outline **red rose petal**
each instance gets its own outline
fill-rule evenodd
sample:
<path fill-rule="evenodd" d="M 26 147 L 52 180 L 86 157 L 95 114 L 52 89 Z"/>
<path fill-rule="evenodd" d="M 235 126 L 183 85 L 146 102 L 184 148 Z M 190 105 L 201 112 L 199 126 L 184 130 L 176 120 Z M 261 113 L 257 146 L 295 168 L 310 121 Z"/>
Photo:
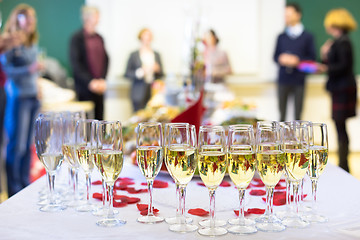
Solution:
<path fill-rule="evenodd" d="M 275 189 L 278 190 L 282 190 L 286 189 L 286 186 L 283 186 L 279 184 L 275 186 Z"/>
<path fill-rule="evenodd" d="M 279 182 L 285 183 L 287 181 L 284 179 L 280 179 Z"/>
<path fill-rule="evenodd" d="M 97 181 L 92 182 L 92 185 L 102 185 L 102 181 L 101 180 L 97 180 Z"/>
<path fill-rule="evenodd" d="M 130 187 L 129 186 L 126 190 L 128 193 L 133 194 L 137 194 L 147 192 L 147 189 L 137 189 Z"/>
<path fill-rule="evenodd" d="M 222 187 L 229 187 L 232 185 L 227 181 L 223 180 L 221 184 L 219 185 Z"/>
<path fill-rule="evenodd" d="M 208 216 L 209 213 L 210 212 L 200 208 L 194 208 L 196 209 L 189 209 L 188 212 L 190 214 L 198 216 Z"/>
<path fill-rule="evenodd" d="M 130 204 L 134 204 L 140 202 L 141 199 L 140 198 L 132 197 L 128 197 L 127 199 L 127 203 Z"/>
<path fill-rule="evenodd" d="M 261 178 L 253 178 L 252 181 L 260 183 L 262 183 L 262 182 Z"/>
<path fill-rule="evenodd" d="M 154 180 L 153 184 L 153 188 L 167 188 L 168 186 L 168 182 L 163 181 L 159 180 Z M 148 185 L 146 184 L 148 183 L 144 182 L 142 183 L 141 184 L 141 185 L 146 186 Z"/>
<path fill-rule="evenodd" d="M 265 209 L 253 208 L 249 208 L 246 212 L 249 214 L 263 214 L 265 213 Z"/>
<path fill-rule="evenodd" d="M 113 197 L 114 200 L 125 200 L 129 197 L 128 196 L 124 195 L 119 195 L 115 194 Z"/>
<path fill-rule="evenodd" d="M 139 211 L 142 211 L 147 210 L 148 206 L 148 204 L 136 204 L 137 207 Z"/>
<path fill-rule="evenodd" d="M 239 216 L 239 210 L 234 210 L 235 215 L 238 216 Z"/>
<path fill-rule="evenodd" d="M 102 200 L 102 193 L 93 193 L 93 198 L 100 200 Z"/>
<path fill-rule="evenodd" d="M 113 207 L 118 208 L 127 206 L 127 202 L 122 202 L 124 201 L 119 202 L 117 201 L 113 201 Z"/>
<path fill-rule="evenodd" d="M 204 186 L 206 185 L 202 182 L 197 182 L 197 185 L 202 186 L 206 187 Z"/>
<path fill-rule="evenodd" d="M 119 184 L 120 185 L 115 185 L 114 188 L 116 190 L 123 190 L 123 191 L 127 190 L 128 186 L 127 185 Z"/>
<path fill-rule="evenodd" d="M 252 189 L 249 193 L 250 195 L 257 196 L 261 196 L 266 195 L 266 191 L 265 190 L 257 189 Z"/>

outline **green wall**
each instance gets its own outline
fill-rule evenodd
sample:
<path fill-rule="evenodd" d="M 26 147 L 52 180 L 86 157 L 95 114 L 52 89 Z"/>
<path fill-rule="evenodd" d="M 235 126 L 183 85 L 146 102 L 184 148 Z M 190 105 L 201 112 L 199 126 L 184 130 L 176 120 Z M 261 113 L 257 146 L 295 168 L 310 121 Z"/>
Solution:
<path fill-rule="evenodd" d="M 323 24 L 324 19 L 326 14 L 330 9 L 342 7 L 347 9 L 351 12 L 358 23 L 358 29 L 350 34 L 355 52 L 355 70 L 356 74 L 360 74 L 360 14 L 360 0 L 305 0 L 291 1 L 287 0 L 287 2 L 297 2 L 301 7 L 303 11 L 303 22 L 306 29 L 314 34 L 317 48 L 317 54 L 319 58 L 319 50 L 321 46 L 330 36 L 326 34 Z"/>
<path fill-rule="evenodd" d="M 63 66 L 69 71 L 68 48 L 69 40 L 72 33 L 81 27 L 80 12 L 81 5 L 84 5 L 84 0 L 28 0 L 24 1 L 18 0 L 2 0 L 0 3 L 0 8 L 2 15 L 3 27 L 8 17 L 8 16 L 14 7 L 20 3 L 26 3 L 34 7 L 37 13 L 38 21 L 38 29 L 40 37 L 39 42 L 39 46 L 46 49 L 48 56 L 57 58 Z"/>

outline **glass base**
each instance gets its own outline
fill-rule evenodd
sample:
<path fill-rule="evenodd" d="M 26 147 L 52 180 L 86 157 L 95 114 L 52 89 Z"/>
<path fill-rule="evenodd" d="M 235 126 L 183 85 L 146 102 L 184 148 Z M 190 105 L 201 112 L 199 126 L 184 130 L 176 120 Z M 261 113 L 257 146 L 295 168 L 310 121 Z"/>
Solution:
<path fill-rule="evenodd" d="M 126 221 L 118 219 L 112 218 L 106 218 L 101 220 L 100 220 L 96 222 L 97 225 L 101 227 L 114 227 L 124 225 L 126 224 Z"/>
<path fill-rule="evenodd" d="M 172 224 L 174 225 L 170 225 L 169 230 L 174 232 L 183 233 L 193 232 L 197 230 L 199 228 L 195 225 L 191 224 Z"/>
<path fill-rule="evenodd" d="M 210 219 L 206 219 L 199 222 L 200 227 L 201 226 L 206 228 L 210 228 Z M 215 223 L 215 227 L 221 227 L 226 225 L 228 223 L 224 220 L 219 220 L 215 219 L 214 221 Z"/>
<path fill-rule="evenodd" d="M 37 204 L 37 205 L 41 206 L 50 205 L 50 201 L 49 198 L 44 198 L 46 199 L 39 200 Z M 61 205 L 61 203 L 63 203 L 60 199 L 60 198 L 55 197 L 55 204 L 57 205 Z"/>
<path fill-rule="evenodd" d="M 235 234 L 249 234 L 256 233 L 257 231 L 256 227 L 254 225 L 250 226 L 242 225 L 235 225 L 233 226 L 229 228 L 228 227 L 228 232 Z"/>
<path fill-rule="evenodd" d="M 91 213 L 95 216 L 104 217 L 106 217 L 108 214 L 109 209 L 107 208 L 101 207 L 96 209 Z M 119 214 L 119 211 L 115 209 L 113 209 L 113 215 L 115 215 Z"/>
<path fill-rule="evenodd" d="M 275 214 L 275 216 L 282 220 L 283 219 L 289 217 L 294 217 L 295 215 L 293 214 L 291 209 L 287 209 L 282 211 L 277 211 Z"/>
<path fill-rule="evenodd" d="M 171 217 L 165 218 L 165 222 L 171 225 L 174 224 L 180 224 L 181 222 L 181 218 L 177 216 L 173 217 Z M 186 217 L 185 219 L 185 223 L 192 223 L 193 221 L 193 219 L 189 217 Z"/>
<path fill-rule="evenodd" d="M 308 226 L 309 226 L 310 223 L 307 221 L 303 220 L 299 217 L 286 217 L 282 220 L 282 224 L 286 226 L 286 227 L 295 228 L 304 228 Z"/>
<path fill-rule="evenodd" d="M 94 205 L 90 204 L 87 204 L 80 206 L 76 208 L 76 211 L 81 212 L 91 212 L 95 210 L 96 208 Z"/>
<path fill-rule="evenodd" d="M 198 232 L 200 235 L 213 237 L 218 236 L 224 235 L 227 234 L 227 230 L 224 228 L 220 227 L 217 227 L 213 228 L 203 228 L 198 230 Z"/>
<path fill-rule="evenodd" d="M 48 204 L 50 205 L 46 205 L 40 208 L 39 210 L 43 212 L 57 212 L 62 211 L 66 209 L 66 206 L 61 205 L 57 204 Z"/>
<path fill-rule="evenodd" d="M 313 223 L 323 223 L 328 221 L 328 218 L 324 216 L 316 214 L 307 214 L 309 215 L 304 215 L 302 218 L 307 221 Z"/>
<path fill-rule="evenodd" d="M 79 200 L 71 200 L 73 201 L 66 202 L 66 205 L 67 207 L 76 208 L 80 206 L 85 204 L 86 202 Z"/>
<path fill-rule="evenodd" d="M 142 216 L 137 219 L 138 222 L 148 224 L 152 224 L 159 223 L 164 221 L 164 218 L 155 216 Z"/>
<path fill-rule="evenodd" d="M 268 232 L 277 232 L 284 231 L 286 228 L 276 216 L 272 215 L 271 216 L 267 215 L 263 215 L 255 220 L 257 222 L 256 224 L 256 228 L 261 231 Z"/>
<path fill-rule="evenodd" d="M 233 219 L 229 219 L 228 222 L 229 224 L 234 225 L 248 226 L 255 225 L 256 222 L 254 220 L 245 218 L 246 219 L 234 218 Z"/>

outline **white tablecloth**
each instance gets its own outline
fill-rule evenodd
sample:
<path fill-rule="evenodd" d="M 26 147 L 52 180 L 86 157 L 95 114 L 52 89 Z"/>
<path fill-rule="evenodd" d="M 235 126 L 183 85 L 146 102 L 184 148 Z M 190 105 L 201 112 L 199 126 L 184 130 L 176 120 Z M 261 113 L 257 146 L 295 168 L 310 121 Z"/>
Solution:
<path fill-rule="evenodd" d="M 94 224 L 99 218 L 87 213 L 80 213 L 71 208 L 59 213 L 48 213 L 40 212 L 37 203 L 39 190 L 45 186 L 45 177 L 37 181 L 0 205 L 0 239 L 140 239 L 206 239 L 196 232 L 184 234 L 173 233 L 168 230 L 168 226 L 165 222 L 153 225 L 140 224 L 135 219 L 140 215 L 135 205 L 129 205 L 123 208 L 119 208 L 119 217 L 126 220 L 127 224 L 121 227 L 109 228 L 98 227 Z M 249 239 L 350 239 L 355 237 L 348 234 L 360 236 L 360 182 L 353 177 L 334 165 L 328 165 L 324 173 L 319 180 L 318 197 L 319 211 L 329 218 L 328 223 L 318 224 L 312 224 L 304 229 L 293 229 L 289 228 L 279 233 L 271 233 L 259 232 L 255 234 L 246 236 L 237 236 L 229 234 L 218 238 L 225 239 L 232 239 L 236 238 Z M 169 187 L 164 189 L 154 189 L 154 206 L 160 210 L 160 216 L 167 217 L 175 215 L 176 200 L 175 195 L 175 186 L 168 175 L 160 173 L 157 179 L 170 181 Z M 238 198 L 236 189 L 232 187 L 219 187 L 216 193 L 216 200 L 217 218 L 226 219 L 235 217 L 233 210 L 238 207 Z M 187 187 L 187 208 L 199 207 L 208 209 L 209 201 L 207 188 L 195 184 L 201 179 L 195 178 Z M 120 177 L 133 177 L 136 182 L 135 188 L 141 188 L 140 183 L 145 181 L 138 168 L 130 164 L 125 164 Z M 256 207 L 265 208 L 265 204 L 260 197 L 247 195 L 246 207 Z M 141 203 L 147 203 L 148 199 L 147 193 L 133 195 L 141 198 Z M 305 193 L 310 193 L 310 181 L 306 180 Z M 204 218 L 190 215 L 196 224 Z M 284 209 L 283 205 L 275 208 L 275 212 Z M 100 186 L 94 186 L 93 191 L 100 191 Z M 96 179 L 98 175 L 94 173 Z"/>

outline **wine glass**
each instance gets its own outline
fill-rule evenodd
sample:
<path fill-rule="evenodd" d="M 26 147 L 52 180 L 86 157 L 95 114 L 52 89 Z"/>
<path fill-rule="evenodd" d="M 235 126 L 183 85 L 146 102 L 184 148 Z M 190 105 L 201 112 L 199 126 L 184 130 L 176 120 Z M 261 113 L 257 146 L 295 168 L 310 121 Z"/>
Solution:
<path fill-rule="evenodd" d="M 282 146 L 282 131 L 278 122 L 272 121 L 269 122 L 266 121 L 257 123 L 256 140 L 256 154 L 258 171 L 261 179 L 266 187 L 266 202 L 267 206 L 264 215 L 256 219 L 257 224 L 256 225 L 257 229 L 266 232 L 277 232 L 285 230 L 285 226 L 281 222 L 273 213 L 273 200 L 274 188 L 279 181 L 283 173 L 285 166 L 285 155 Z"/>
<path fill-rule="evenodd" d="M 77 121 L 75 132 L 76 158 L 84 172 L 86 177 L 86 181 L 87 197 L 86 204 L 80 206 L 75 209 L 81 212 L 86 212 L 93 211 L 96 207 L 90 202 L 91 186 L 91 173 L 94 167 L 94 156 L 96 148 L 97 127 L 98 121 L 89 119 L 88 120 L 82 119 Z"/>
<path fill-rule="evenodd" d="M 181 217 L 180 219 L 181 213 L 181 209 L 180 188 L 180 184 L 176 182 L 175 181 L 176 189 L 176 199 L 178 199 L 178 202 L 176 211 L 176 215 L 173 217 L 169 217 L 165 218 L 165 222 L 169 224 L 177 224 L 181 223 Z M 164 124 L 164 159 L 166 159 L 167 155 L 167 148 L 168 142 L 167 144 L 168 139 L 169 138 L 165 136 L 168 136 L 169 132 L 169 127 L 170 125 L 183 126 L 187 126 L 190 124 L 186 123 L 168 123 Z M 185 217 L 186 224 L 187 223 L 191 223 L 193 220 L 189 217 Z M 165 163 L 167 167 L 168 170 L 169 168 L 167 165 L 167 161 L 165 161 Z M 169 170 L 169 174 L 171 175 L 171 173 Z"/>
<path fill-rule="evenodd" d="M 40 208 L 41 211 L 48 212 L 55 212 L 63 210 L 67 208 L 56 202 L 54 194 L 54 184 L 56 172 L 61 165 L 63 159 L 63 155 L 61 150 L 62 146 L 62 122 L 60 118 L 50 116 L 44 117 L 36 118 L 35 125 L 35 139 L 36 151 L 38 156 L 40 160 L 43 164 L 46 170 L 48 178 L 48 184 L 50 193 L 49 196 L 49 204 L 44 206 Z"/>
<path fill-rule="evenodd" d="M 63 127 L 64 134 L 63 135 L 64 140 L 63 141 L 62 151 L 65 159 L 69 165 L 71 170 L 70 171 L 71 176 L 73 185 L 73 199 L 67 203 L 67 206 L 72 207 L 77 207 L 83 204 L 80 199 L 78 191 L 78 172 L 80 165 L 76 156 L 76 151 L 75 132 L 76 124 L 78 120 L 82 119 L 79 114 L 75 113 L 66 114 L 66 115 L 63 121 L 64 122 Z"/>
<path fill-rule="evenodd" d="M 166 155 L 165 162 L 168 170 L 175 182 L 179 187 L 179 193 L 180 197 L 179 202 L 180 210 L 179 223 L 174 224 L 169 227 L 171 231 L 184 233 L 196 231 L 198 227 L 192 224 L 186 223 L 185 212 L 185 206 L 186 186 L 191 180 L 195 172 L 197 165 L 196 132 L 195 126 L 187 124 L 173 124 L 169 126 L 168 133 L 166 136 Z"/>
<path fill-rule="evenodd" d="M 122 170 L 123 166 L 123 150 L 122 127 L 120 121 L 98 121 L 97 141 L 96 148 L 94 158 L 94 162 L 103 179 L 106 183 L 108 188 L 109 202 L 109 208 L 107 217 L 98 221 L 97 221 L 96 225 L 104 227 L 113 227 L 122 225 L 126 224 L 126 221 L 115 218 L 115 215 L 113 209 L 113 190 L 114 184 L 119 175 Z"/>
<path fill-rule="evenodd" d="M 227 167 L 226 145 L 225 132 L 224 128 L 220 126 L 201 126 L 199 133 L 199 142 L 198 146 L 199 150 L 198 165 L 200 176 L 205 185 L 209 189 L 210 203 L 210 220 L 204 220 L 198 223 L 205 227 L 198 230 L 199 234 L 207 236 L 218 236 L 226 234 L 228 232 L 224 227 L 216 226 L 215 219 L 215 191 L 222 181 L 224 177 Z M 226 221 L 222 221 L 217 225 L 226 225 Z"/>
<path fill-rule="evenodd" d="M 238 218 L 231 219 L 227 222 L 235 226 L 228 228 L 228 232 L 236 234 L 249 234 L 257 232 L 255 225 L 255 221 L 250 219 L 246 219 L 244 215 L 244 205 L 245 191 L 253 178 L 256 168 L 256 154 L 254 130 L 252 125 L 242 124 L 237 125 L 232 125 L 229 127 L 228 138 L 228 169 L 229 175 L 239 192 L 240 207 L 239 216 Z"/>
<path fill-rule="evenodd" d="M 323 123 L 312 123 L 310 127 L 311 132 L 310 133 L 310 158 L 308 168 L 308 174 L 311 180 L 312 188 L 312 210 L 302 218 L 310 222 L 326 222 L 328 218 L 317 213 L 317 186 L 318 180 L 320 176 L 323 172 L 328 161 L 328 138 L 327 125 Z"/>
<path fill-rule="evenodd" d="M 309 160 L 309 136 L 308 127 L 306 124 L 302 124 L 302 125 L 297 122 L 293 121 L 294 122 L 284 122 L 282 126 L 284 139 L 283 140 L 283 149 L 285 153 L 285 165 L 286 175 L 289 182 L 291 182 L 293 190 L 293 196 L 295 205 L 291 212 L 284 218 L 282 220 L 283 224 L 288 227 L 299 228 L 303 228 L 309 225 L 309 222 L 302 219 L 299 214 L 299 188 L 308 168 Z"/>
<path fill-rule="evenodd" d="M 153 183 L 155 178 L 158 174 L 161 168 L 163 160 L 163 138 L 162 127 L 161 123 L 156 122 L 150 123 L 139 123 L 137 131 L 137 162 L 141 172 L 146 178 L 149 194 L 148 216 L 142 216 L 137 219 L 138 222 L 150 224 L 154 223 L 158 223 L 164 221 L 164 218 L 160 217 L 154 215 L 153 210 Z"/>

